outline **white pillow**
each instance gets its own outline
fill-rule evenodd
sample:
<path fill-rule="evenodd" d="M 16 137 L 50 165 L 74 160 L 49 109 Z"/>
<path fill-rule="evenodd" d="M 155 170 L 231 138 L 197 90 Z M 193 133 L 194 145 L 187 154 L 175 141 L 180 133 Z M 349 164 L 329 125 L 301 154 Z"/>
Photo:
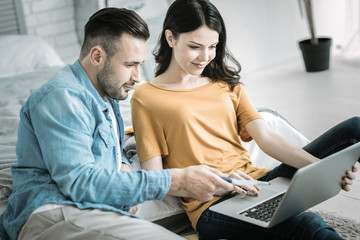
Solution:
<path fill-rule="evenodd" d="M 52 67 L 65 65 L 58 55 L 55 51 L 50 44 L 43 39 L 39 37 L 26 35 L 0 35 L 0 51 L 2 55 L 0 59 L 0 77 L 10 76 L 42 69 Z"/>

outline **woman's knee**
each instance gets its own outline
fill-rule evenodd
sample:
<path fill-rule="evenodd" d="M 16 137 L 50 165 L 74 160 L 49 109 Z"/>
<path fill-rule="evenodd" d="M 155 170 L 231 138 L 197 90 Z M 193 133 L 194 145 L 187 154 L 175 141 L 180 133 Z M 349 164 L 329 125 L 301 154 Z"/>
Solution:
<path fill-rule="evenodd" d="M 301 219 L 299 223 L 300 225 L 301 223 L 305 231 L 304 232 L 303 239 L 342 239 L 336 231 L 331 227 L 318 215 L 312 212 L 305 212 L 299 215 Z"/>
<path fill-rule="evenodd" d="M 304 234 L 308 236 L 309 238 L 307 239 L 311 239 L 313 238 L 309 236 L 311 236 L 324 229 L 332 229 L 319 215 L 313 212 L 304 212 L 294 217 L 296 218 L 295 222 L 305 230 Z"/>
<path fill-rule="evenodd" d="M 302 213 L 296 216 L 300 217 L 299 218 L 299 221 L 303 223 L 301 224 L 307 225 L 305 224 L 316 225 L 325 225 L 326 227 L 326 224 L 322 218 L 317 214 L 313 212 L 307 211 Z"/>
<path fill-rule="evenodd" d="M 353 143 L 359 142 L 360 140 L 360 118 L 359 116 L 355 116 L 346 120 L 341 124 L 343 133 L 344 134 L 349 137 L 347 138 L 352 141 L 353 141 Z"/>

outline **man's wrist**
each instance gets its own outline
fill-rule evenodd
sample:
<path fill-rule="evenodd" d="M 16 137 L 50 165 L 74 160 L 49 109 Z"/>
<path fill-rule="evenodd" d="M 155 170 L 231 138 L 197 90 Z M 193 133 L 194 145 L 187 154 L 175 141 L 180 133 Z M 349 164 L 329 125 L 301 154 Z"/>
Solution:
<path fill-rule="evenodd" d="M 171 176 L 171 184 L 168 193 L 169 195 L 180 196 L 182 190 L 184 178 L 184 171 L 180 169 L 169 169 Z"/>

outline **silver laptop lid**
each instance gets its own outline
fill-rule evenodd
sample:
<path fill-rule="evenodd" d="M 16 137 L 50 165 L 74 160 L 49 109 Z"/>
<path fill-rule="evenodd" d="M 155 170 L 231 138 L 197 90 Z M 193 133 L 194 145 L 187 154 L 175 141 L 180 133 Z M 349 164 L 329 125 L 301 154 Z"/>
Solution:
<path fill-rule="evenodd" d="M 360 155 L 360 143 L 357 143 L 343 150 L 333 154 L 315 163 L 302 168 L 297 171 L 292 180 L 289 187 L 278 208 L 278 210 L 273 217 L 274 224 L 295 214 L 306 210 L 338 194 L 342 188 L 343 180 L 342 182 L 342 177 L 346 175 L 346 171 L 350 170 L 356 163 Z"/>

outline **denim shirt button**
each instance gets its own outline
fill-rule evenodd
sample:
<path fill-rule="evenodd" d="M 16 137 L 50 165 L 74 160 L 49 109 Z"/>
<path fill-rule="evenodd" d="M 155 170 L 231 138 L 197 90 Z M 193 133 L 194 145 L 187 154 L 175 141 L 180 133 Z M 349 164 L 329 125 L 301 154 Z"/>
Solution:
<path fill-rule="evenodd" d="M 130 206 L 126 205 L 125 204 L 124 209 L 129 209 L 129 207 Z"/>

